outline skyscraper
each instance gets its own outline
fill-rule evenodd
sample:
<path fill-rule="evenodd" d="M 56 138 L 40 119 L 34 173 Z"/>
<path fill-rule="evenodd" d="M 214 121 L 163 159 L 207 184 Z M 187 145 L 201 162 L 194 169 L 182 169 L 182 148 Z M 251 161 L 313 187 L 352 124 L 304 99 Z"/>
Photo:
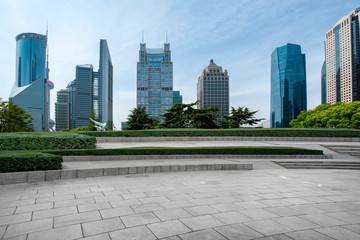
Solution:
<path fill-rule="evenodd" d="M 75 128 L 86 126 L 88 125 L 90 116 L 93 109 L 93 66 L 90 64 L 86 64 L 84 65 L 80 65 L 76 66 L 75 92 Z"/>
<path fill-rule="evenodd" d="M 182 101 L 182 95 L 180 95 L 180 91 L 173 91 L 173 104 L 180 104 L 184 103 Z"/>
<path fill-rule="evenodd" d="M 223 70 L 221 66 L 216 65 L 212 58 L 209 65 L 203 70 L 202 75 L 198 78 L 197 91 L 198 109 L 209 107 L 218 107 L 219 109 L 218 114 L 223 115 L 229 115 L 229 78 L 227 70 Z M 217 122 L 222 121 L 222 117 L 217 117 Z"/>
<path fill-rule="evenodd" d="M 326 102 L 326 61 L 324 61 L 321 72 L 321 104 L 325 104 Z"/>
<path fill-rule="evenodd" d="M 94 86 L 94 96 L 96 96 L 95 94 L 98 94 L 98 101 L 94 100 L 94 108 L 101 123 L 102 122 L 113 121 L 113 67 L 110 54 L 106 40 L 102 39 L 100 41 L 100 49 L 99 66 L 98 75 L 97 72 L 94 76 L 94 85 L 98 81 L 98 89 Z M 98 106 L 95 105 L 98 104 Z"/>
<path fill-rule="evenodd" d="M 294 44 L 288 44 L 284 46 L 276 48 L 271 55 L 271 111 L 270 122 L 271 128 L 285 128 L 290 127 L 290 121 L 298 116 L 302 110 L 307 110 L 306 78 L 305 54 L 301 53 L 301 46 Z"/>
<path fill-rule="evenodd" d="M 160 120 L 162 114 L 173 105 L 173 64 L 171 61 L 170 43 L 165 43 L 163 48 L 146 48 L 146 43 L 141 43 L 140 46 L 139 57 L 139 61 L 137 64 L 137 106 L 141 105 L 145 106 L 148 114 L 155 119 Z"/>
<path fill-rule="evenodd" d="M 48 72 L 49 72 L 46 58 L 47 44 L 47 35 L 43 35 L 34 33 L 21 33 L 16 38 L 16 78 L 9 100 L 20 106 L 22 108 L 33 117 L 32 128 L 36 131 L 49 131 L 49 126 L 48 124 L 50 115 L 49 108 L 49 101 L 50 99 L 49 92 L 53 87 L 53 83 L 48 80 Z"/>
<path fill-rule="evenodd" d="M 75 80 L 74 80 L 67 85 L 66 89 L 61 89 L 61 90 L 57 92 L 57 101 L 55 104 L 55 111 L 56 127 L 56 131 L 59 131 L 63 129 L 71 129 L 75 128 L 75 113 L 74 115 L 75 109 Z"/>
<path fill-rule="evenodd" d="M 359 23 L 360 13 L 360 7 L 347 14 L 338 21 L 335 24 L 325 35 L 325 45 L 326 67 L 326 102 L 333 104 L 339 101 L 347 103 L 360 100 L 360 33 L 359 35 L 360 27 Z"/>

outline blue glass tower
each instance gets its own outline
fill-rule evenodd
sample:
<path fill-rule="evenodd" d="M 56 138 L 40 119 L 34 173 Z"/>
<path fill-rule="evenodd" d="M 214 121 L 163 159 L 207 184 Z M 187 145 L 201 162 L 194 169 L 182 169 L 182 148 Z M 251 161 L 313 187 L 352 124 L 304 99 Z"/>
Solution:
<path fill-rule="evenodd" d="M 326 61 L 324 61 L 321 72 L 321 104 L 326 104 Z"/>
<path fill-rule="evenodd" d="M 286 128 L 290 127 L 290 121 L 298 116 L 302 110 L 307 110 L 306 78 L 305 54 L 301 53 L 301 46 L 294 44 L 288 44 L 278 48 L 276 48 L 271 55 L 271 111 L 270 122 L 271 128 Z"/>
<path fill-rule="evenodd" d="M 21 33 L 16 38 L 16 79 L 9 100 L 20 106 L 22 108 L 33 117 L 33 122 L 31 127 L 36 131 L 49 131 L 48 121 L 49 123 L 49 91 L 53 85 L 52 83 L 48 81 L 48 69 L 46 65 L 47 35 L 43 35 L 34 33 Z"/>
<path fill-rule="evenodd" d="M 173 64 L 171 61 L 170 43 L 165 43 L 163 48 L 159 48 L 155 49 L 151 48 L 146 48 L 146 43 L 141 43 L 140 46 L 139 57 L 139 61 L 137 64 L 137 106 L 144 105 L 150 117 L 160 120 L 162 114 L 173 105 Z"/>
<path fill-rule="evenodd" d="M 180 104 L 184 103 L 182 101 L 182 95 L 180 95 L 180 91 L 173 91 L 173 104 Z"/>
<path fill-rule="evenodd" d="M 100 41 L 100 49 L 99 66 L 98 75 L 94 75 L 94 84 L 98 85 L 93 87 L 98 95 L 98 100 L 96 103 L 96 99 L 94 99 L 94 108 L 101 123 L 102 122 L 113 121 L 113 67 L 110 54 L 106 40 L 102 39 Z M 94 94 L 95 97 L 97 96 Z M 98 89 L 95 88 L 98 87 Z"/>

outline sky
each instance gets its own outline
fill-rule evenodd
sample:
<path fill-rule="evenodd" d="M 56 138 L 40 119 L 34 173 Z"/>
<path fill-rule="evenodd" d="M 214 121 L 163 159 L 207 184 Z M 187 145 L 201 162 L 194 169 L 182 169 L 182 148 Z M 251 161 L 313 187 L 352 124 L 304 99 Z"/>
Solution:
<path fill-rule="evenodd" d="M 343 16 L 360 5 L 359 0 L 197 0 L 59 0 L 55 1 L 43 0 L 0 0 L 0 98 L 8 100 L 15 79 L 16 35 L 26 32 L 45 34 L 48 24 L 48 33 L 50 79 L 56 86 L 51 92 L 51 118 L 55 118 L 54 112 L 57 92 L 75 78 L 75 66 L 83 64 L 92 64 L 97 71 L 99 65 L 99 49 L 100 39 L 107 39 L 114 69 L 113 82 L 114 88 L 113 97 L 114 125 L 120 129 L 121 122 L 126 120 L 130 110 L 136 107 L 136 66 L 139 56 L 140 41 L 144 30 L 144 40 L 148 48 L 161 48 L 166 40 L 167 31 L 173 62 L 173 88 L 180 91 L 183 97 L 183 103 L 196 102 L 196 86 L 198 78 L 211 59 L 218 65 L 228 70 L 230 78 L 230 106 L 237 107 L 244 106 L 254 110 L 259 110 L 256 117 L 269 119 L 270 115 L 270 78 L 271 54 L 275 49 L 288 43 L 299 44 L 306 55 L 307 89 L 307 97 L 308 109 L 312 109 L 321 103 L 321 69 L 324 59 L 324 35 Z"/>

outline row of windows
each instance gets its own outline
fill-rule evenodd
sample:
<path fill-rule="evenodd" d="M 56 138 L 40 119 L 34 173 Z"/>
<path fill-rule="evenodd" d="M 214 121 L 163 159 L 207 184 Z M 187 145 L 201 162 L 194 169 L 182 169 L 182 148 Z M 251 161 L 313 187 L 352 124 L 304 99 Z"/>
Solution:
<path fill-rule="evenodd" d="M 215 74 L 211 73 L 212 74 L 208 73 L 207 72 L 206 76 L 224 76 L 224 73 L 218 74 L 220 73 L 217 74 L 216 72 Z"/>

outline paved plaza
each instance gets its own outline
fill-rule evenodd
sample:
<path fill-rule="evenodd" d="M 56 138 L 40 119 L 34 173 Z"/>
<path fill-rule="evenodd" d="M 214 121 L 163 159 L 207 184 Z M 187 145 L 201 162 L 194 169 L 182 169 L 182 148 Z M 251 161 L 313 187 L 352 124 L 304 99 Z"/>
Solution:
<path fill-rule="evenodd" d="M 356 170 L 302 169 L 286 169 L 273 162 L 279 159 L 220 159 L 215 157 L 206 159 L 168 159 L 66 162 L 64 166 L 79 169 L 83 168 L 116 167 L 120 165 L 139 166 L 150 163 L 154 165 L 185 163 L 201 164 L 205 162 L 213 164 L 234 162 L 253 164 L 255 170 L 199 171 L 134 174 L 115 176 L 108 176 L 5 185 L 0 186 L 0 239 L 35 240 L 85 239 L 92 240 L 150 240 L 154 239 L 181 240 L 216 240 L 260 239 L 265 240 L 328 240 L 332 239 L 345 240 L 360 240 L 360 172 Z M 99 148 L 154 146 L 179 146 L 293 146 L 324 150 L 325 154 L 333 156 L 329 161 L 359 161 L 358 157 L 335 151 L 327 146 L 344 146 L 348 149 L 359 147 L 359 142 L 327 142 L 233 141 L 184 141 L 180 142 L 147 142 L 104 143 L 98 144 Z"/>
<path fill-rule="evenodd" d="M 247 171 L 215 171 L 159 173 L 67 180 L 29 184 L 16 184 L 0 186 L 0 235 L 4 239 L 26 239 L 30 240 L 53 239 L 127 239 L 169 239 L 280 239 L 284 240 L 297 239 L 360 239 L 360 175 L 358 171 L 350 170 L 292 170 L 279 168 Z"/>

